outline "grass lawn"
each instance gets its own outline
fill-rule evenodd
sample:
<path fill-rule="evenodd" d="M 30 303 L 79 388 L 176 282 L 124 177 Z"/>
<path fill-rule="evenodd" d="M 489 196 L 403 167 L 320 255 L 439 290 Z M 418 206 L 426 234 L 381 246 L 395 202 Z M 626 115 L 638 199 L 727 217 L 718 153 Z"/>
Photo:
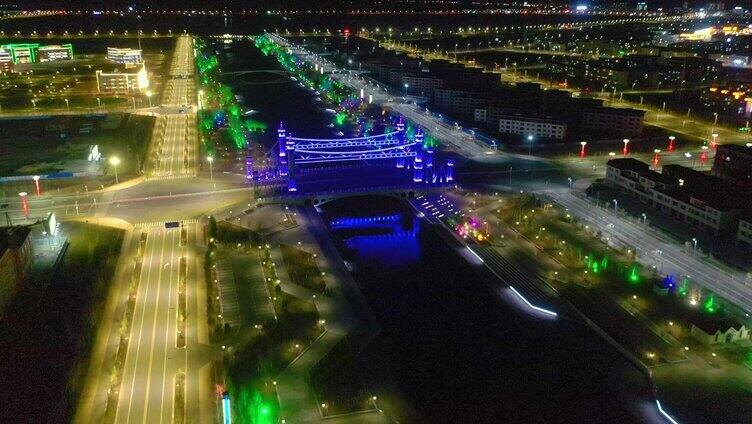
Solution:
<path fill-rule="evenodd" d="M 290 278 L 294 283 L 319 293 L 323 293 L 326 287 L 326 285 L 313 255 L 307 251 L 289 245 L 281 244 L 280 249 Z"/>

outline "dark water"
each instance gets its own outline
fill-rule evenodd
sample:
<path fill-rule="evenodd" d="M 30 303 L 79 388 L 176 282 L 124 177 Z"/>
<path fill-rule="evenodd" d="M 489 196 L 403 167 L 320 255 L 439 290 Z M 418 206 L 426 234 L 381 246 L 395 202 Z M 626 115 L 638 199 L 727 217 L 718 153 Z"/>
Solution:
<path fill-rule="evenodd" d="M 400 227 L 378 226 L 331 230 L 339 242 L 341 251 L 355 265 L 354 275 L 381 324 L 382 332 L 361 354 L 360 362 L 372 385 L 396 392 L 413 411 L 405 414 L 399 422 L 466 423 L 618 423 L 647 422 L 641 413 L 650 400 L 646 382 L 639 371 L 588 329 L 567 319 L 545 320 L 531 316 L 508 303 L 505 298 L 484 282 L 485 277 L 460 257 L 435 228 L 422 222 L 411 223 L 413 214 L 407 205 L 395 199 L 361 197 L 333 202 L 324 206 L 324 217 L 327 222 L 337 218 L 403 215 Z"/>
<path fill-rule="evenodd" d="M 221 77 L 222 82 L 230 86 L 235 94 L 241 96 L 240 103 L 244 110 L 252 109 L 258 111 L 248 116 L 267 124 L 267 131 L 263 134 L 253 136 L 268 147 L 276 142 L 276 129 L 280 122 L 284 122 L 285 129 L 296 137 L 325 138 L 335 137 L 335 132 L 342 131 L 346 136 L 352 130 L 349 126 L 333 128 L 327 127 L 334 121 L 334 115 L 324 109 L 334 108 L 323 101 L 316 101 L 317 94 L 309 89 L 302 87 L 287 74 L 282 69 L 273 55 L 266 56 L 248 40 L 234 42 L 228 45 L 220 44 L 215 45 L 220 57 L 224 74 Z"/>

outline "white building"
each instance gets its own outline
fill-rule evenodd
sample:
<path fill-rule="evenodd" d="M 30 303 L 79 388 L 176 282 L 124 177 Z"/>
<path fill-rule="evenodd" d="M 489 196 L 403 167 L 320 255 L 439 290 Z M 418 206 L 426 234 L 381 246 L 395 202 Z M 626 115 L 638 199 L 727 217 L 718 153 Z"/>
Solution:
<path fill-rule="evenodd" d="M 750 340 L 749 330 L 742 324 L 731 318 L 724 318 L 715 320 L 704 319 L 692 324 L 690 334 L 697 340 L 707 346 L 734 343 Z"/>
<path fill-rule="evenodd" d="M 72 47 L 69 43 L 65 45 L 50 45 L 39 47 L 37 50 L 36 57 L 40 63 L 74 59 L 73 58 L 73 54 Z"/>
<path fill-rule="evenodd" d="M 148 73 L 143 65 L 138 72 L 132 73 L 119 72 L 111 73 L 105 73 L 100 70 L 96 71 L 97 86 L 100 92 L 132 92 L 145 90 L 149 85 Z"/>
<path fill-rule="evenodd" d="M 9 73 L 13 71 L 13 58 L 11 52 L 5 49 L 0 48 L 0 73 Z"/>
<path fill-rule="evenodd" d="M 537 138 L 552 139 L 561 140 L 566 136 L 567 122 L 544 118 L 539 118 L 505 115 L 500 117 L 499 122 L 499 132 L 502 133 L 524 135 L 531 135 Z"/>
<path fill-rule="evenodd" d="M 143 59 L 142 50 L 138 49 L 127 48 L 107 47 L 107 59 L 120 64 L 133 64 L 142 63 Z"/>

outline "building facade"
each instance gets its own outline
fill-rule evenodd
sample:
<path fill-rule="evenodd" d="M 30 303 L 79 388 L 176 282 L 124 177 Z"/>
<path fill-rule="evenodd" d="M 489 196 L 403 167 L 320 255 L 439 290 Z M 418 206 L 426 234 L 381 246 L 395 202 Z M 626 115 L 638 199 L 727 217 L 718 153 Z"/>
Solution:
<path fill-rule="evenodd" d="M 30 228 L 25 227 L 0 228 L 0 307 L 5 307 L 10 301 L 18 290 L 21 284 L 27 276 L 31 267 L 33 253 Z"/>
<path fill-rule="evenodd" d="M 636 136 L 642 134 L 644 116 L 645 112 L 641 110 L 604 107 L 585 110 L 582 115 L 581 129 L 587 131 L 605 134 L 613 134 L 621 136 Z"/>
<path fill-rule="evenodd" d="M 73 59 L 73 50 L 71 44 L 66 44 L 64 45 L 51 45 L 39 47 L 36 54 L 38 62 L 42 63 Z"/>
<path fill-rule="evenodd" d="M 107 47 L 107 59 L 116 63 L 121 64 L 133 64 L 142 63 L 143 59 L 142 50 L 139 49 L 125 48 Z"/>
<path fill-rule="evenodd" d="M 11 53 L 7 50 L 3 48 L 0 48 L 0 74 L 5 74 L 13 72 L 13 59 Z"/>
<path fill-rule="evenodd" d="M 746 245 L 747 248 L 752 248 L 752 215 L 748 215 L 744 217 L 739 219 L 739 223 L 736 236 L 736 242 L 737 246 L 742 245 Z"/>
<path fill-rule="evenodd" d="M 701 320 L 692 324 L 690 334 L 697 340 L 706 346 L 727 344 L 748 341 L 750 338 L 749 330 L 742 324 L 732 319 L 726 318 L 712 321 L 708 320 Z"/>
<path fill-rule="evenodd" d="M 531 135 L 537 138 L 560 140 L 566 136 L 567 122 L 544 118 L 539 118 L 520 116 L 511 116 L 507 115 L 499 117 L 499 125 L 498 129 L 501 134 Z"/>
<path fill-rule="evenodd" d="M 97 86 L 100 92 L 135 92 L 145 90 L 149 85 L 148 75 L 144 66 L 137 72 L 133 73 L 118 72 L 112 73 L 105 73 L 100 70 L 96 71 Z"/>
<path fill-rule="evenodd" d="M 605 184 L 662 212 L 704 232 L 718 235 L 722 233 L 736 232 L 737 219 L 745 208 L 744 200 L 727 196 L 724 189 L 725 185 L 723 180 L 679 165 L 665 165 L 662 173 L 651 170 L 648 164 L 631 158 L 611 159 L 607 164 Z"/>

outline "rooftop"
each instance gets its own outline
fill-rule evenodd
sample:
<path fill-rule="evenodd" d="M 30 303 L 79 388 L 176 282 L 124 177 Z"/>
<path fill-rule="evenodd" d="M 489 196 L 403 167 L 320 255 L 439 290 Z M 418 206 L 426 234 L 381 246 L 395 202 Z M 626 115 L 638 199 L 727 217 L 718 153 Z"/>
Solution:
<path fill-rule="evenodd" d="M 12 248 L 14 249 L 20 246 L 30 233 L 30 228 L 26 227 L 4 227 L 0 229 L 0 255 L 4 254 L 7 249 Z"/>
<path fill-rule="evenodd" d="M 731 328 L 739 329 L 744 325 L 735 319 L 730 317 L 722 317 L 722 318 L 705 315 L 704 314 L 693 319 L 693 324 L 707 334 L 712 335 L 718 332 L 724 333 Z"/>

